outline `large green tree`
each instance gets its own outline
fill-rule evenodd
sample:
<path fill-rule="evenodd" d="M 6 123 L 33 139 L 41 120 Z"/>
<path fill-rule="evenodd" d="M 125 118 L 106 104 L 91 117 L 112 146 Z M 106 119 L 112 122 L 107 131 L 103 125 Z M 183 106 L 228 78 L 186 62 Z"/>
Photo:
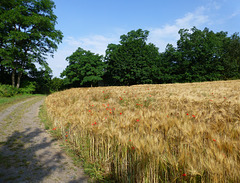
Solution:
<path fill-rule="evenodd" d="M 63 79 L 62 79 L 55 77 L 52 79 L 51 80 L 51 84 L 50 89 L 51 93 L 56 92 L 62 90 L 64 86 Z"/>
<path fill-rule="evenodd" d="M 223 50 L 224 54 L 223 61 L 224 68 L 223 79 L 239 79 L 240 77 L 240 38 L 238 33 L 234 33 L 233 35 L 225 40 L 223 44 L 224 44 Z"/>
<path fill-rule="evenodd" d="M 103 80 L 103 79 L 105 64 L 103 61 L 103 56 L 87 51 L 81 48 L 78 48 L 72 55 L 66 58 L 66 59 L 69 63 L 69 64 L 61 74 L 61 77 L 65 77 L 64 80 L 64 84 L 70 87 L 87 86 L 96 86 L 98 82 Z"/>
<path fill-rule="evenodd" d="M 174 83 L 179 81 L 179 77 L 180 77 L 178 74 L 179 69 L 178 62 L 180 55 L 176 48 L 171 44 L 168 44 L 166 47 L 165 51 L 160 54 L 160 59 L 158 63 L 157 64 L 157 70 L 158 72 L 156 76 L 157 80 L 157 83 Z"/>
<path fill-rule="evenodd" d="M 158 48 L 154 45 L 150 43 L 148 45 L 146 42 L 150 31 L 139 29 L 135 31 L 133 30 L 127 33 L 127 35 L 122 35 L 120 38 L 120 44 L 109 44 L 107 49 L 105 58 L 107 65 L 107 71 L 106 75 L 109 80 L 115 85 L 130 85 L 135 84 L 154 83 L 154 76 L 157 72 L 156 63 L 159 59 L 159 55 Z"/>
<path fill-rule="evenodd" d="M 221 32 L 215 33 L 206 28 L 202 31 L 194 27 L 190 30 L 186 29 L 179 30 L 180 38 L 177 43 L 177 51 L 180 56 L 178 57 L 177 64 L 178 68 L 179 82 L 207 81 L 218 80 L 222 79 L 222 74 L 225 68 L 223 62 L 224 52 L 223 50 L 224 46 L 224 42 L 227 38 L 227 32 Z"/>
<path fill-rule="evenodd" d="M 32 63 L 37 63 L 41 65 L 47 65 L 46 56 L 49 54 L 53 55 L 54 51 L 57 49 L 57 45 L 61 42 L 63 36 L 61 31 L 55 29 L 57 17 L 54 15 L 53 10 L 56 6 L 52 0 L 1 0 L 0 5 L 0 52 L 1 66 L 11 70 L 12 80 L 12 85 L 18 87 L 20 86 L 20 81 L 22 76 L 24 72 L 27 72 L 29 68 L 33 66 Z M 16 82 L 16 74 L 17 76 L 17 85 Z"/>

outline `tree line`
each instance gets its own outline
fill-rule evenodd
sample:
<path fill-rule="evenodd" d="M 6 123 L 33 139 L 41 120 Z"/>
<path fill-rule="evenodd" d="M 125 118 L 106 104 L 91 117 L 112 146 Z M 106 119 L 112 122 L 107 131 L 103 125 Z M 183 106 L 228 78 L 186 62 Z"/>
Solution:
<path fill-rule="evenodd" d="M 71 87 L 109 85 L 159 84 L 164 83 L 213 81 L 217 80 L 240 79 L 240 38 L 238 33 L 228 36 L 227 32 L 216 32 L 211 31 L 207 28 L 200 30 L 195 27 L 188 29 L 179 29 L 179 39 L 175 47 L 169 43 L 164 52 L 159 52 L 159 50 L 154 44 L 146 42 L 150 31 L 140 29 L 131 31 L 121 36 L 118 44 L 109 44 L 106 49 L 105 56 L 96 54 L 79 47 L 73 54 L 66 58 L 68 65 L 61 74 L 62 79 L 58 78 L 52 78 L 52 71 L 46 60 L 48 54 L 53 55 L 62 40 L 63 36 L 62 31 L 54 29 L 57 22 L 57 17 L 52 10 L 56 7 L 53 0 L 1 0 L 0 5 L 0 84 L 11 84 L 13 88 L 25 87 L 27 92 L 34 89 L 36 93 L 48 93 Z M 41 66 L 38 70 L 36 67 L 37 63 Z"/>
<path fill-rule="evenodd" d="M 109 44 L 107 48 L 105 57 L 79 48 L 70 56 L 66 59 L 69 64 L 61 74 L 65 87 L 93 86 L 104 85 L 121 85 L 148 84 L 196 82 L 223 80 L 236 79 L 240 79 L 240 38 L 237 32 L 229 37 L 227 32 L 217 32 L 215 33 L 207 28 L 200 30 L 195 27 L 189 29 L 180 29 L 178 33 L 180 37 L 175 48 L 172 44 L 168 44 L 164 52 L 159 52 L 159 50 L 154 44 L 146 42 L 150 31 L 140 29 L 131 31 L 121 36 L 118 44 Z"/>

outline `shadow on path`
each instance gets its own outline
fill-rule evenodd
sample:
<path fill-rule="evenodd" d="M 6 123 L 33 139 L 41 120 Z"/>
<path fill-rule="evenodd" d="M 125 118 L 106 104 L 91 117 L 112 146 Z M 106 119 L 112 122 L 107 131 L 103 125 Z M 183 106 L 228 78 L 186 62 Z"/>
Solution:
<path fill-rule="evenodd" d="M 79 177 L 79 172 L 70 165 L 65 155 L 60 151 L 58 146 L 55 140 L 46 136 L 46 132 L 40 128 L 28 128 L 21 132 L 16 131 L 5 141 L 0 143 L 0 183 L 12 183 L 35 182 L 33 183 L 44 182 L 50 183 L 53 182 L 63 182 L 72 183 L 87 182 L 87 178 L 82 175 L 82 177 Z"/>

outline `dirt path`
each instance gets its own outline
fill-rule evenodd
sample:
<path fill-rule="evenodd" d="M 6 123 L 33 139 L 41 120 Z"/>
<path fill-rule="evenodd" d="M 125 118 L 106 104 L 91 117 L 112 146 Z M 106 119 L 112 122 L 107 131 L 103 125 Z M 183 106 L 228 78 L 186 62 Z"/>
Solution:
<path fill-rule="evenodd" d="M 44 129 L 38 118 L 39 106 L 43 103 L 44 97 L 34 97 L 14 105 L 8 108 L 0 113 L 0 183 L 31 183 L 29 182 L 38 183 L 42 182 L 45 183 L 74 183 L 87 182 L 87 177 L 81 168 L 74 166 L 72 160 L 65 155 L 58 142 L 52 139 L 48 133 Z"/>

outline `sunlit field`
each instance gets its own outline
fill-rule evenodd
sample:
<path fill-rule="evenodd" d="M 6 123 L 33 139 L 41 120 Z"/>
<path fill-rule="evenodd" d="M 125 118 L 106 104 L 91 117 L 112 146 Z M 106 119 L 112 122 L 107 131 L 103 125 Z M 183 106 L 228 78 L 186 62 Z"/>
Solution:
<path fill-rule="evenodd" d="M 112 87 L 78 88 L 55 93 L 46 98 L 47 113 L 54 123 L 55 129 L 61 130 L 63 138 L 73 144 L 76 150 L 81 151 L 86 159 L 97 164 L 109 174 L 116 178 L 118 182 L 188 182 L 240 182 L 240 80 L 227 81 L 196 83 L 152 85 L 138 85 L 127 87 Z"/>

